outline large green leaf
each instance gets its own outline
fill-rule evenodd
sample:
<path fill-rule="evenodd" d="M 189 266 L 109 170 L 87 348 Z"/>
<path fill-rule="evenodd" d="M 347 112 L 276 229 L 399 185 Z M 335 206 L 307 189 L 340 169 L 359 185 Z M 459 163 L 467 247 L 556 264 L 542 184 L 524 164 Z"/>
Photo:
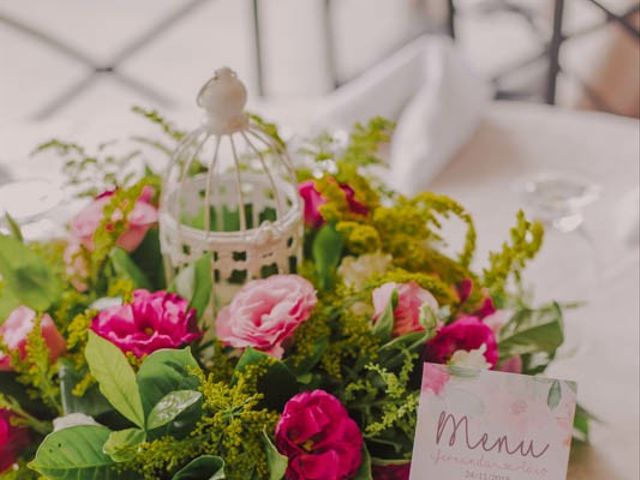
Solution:
<path fill-rule="evenodd" d="M 283 479 L 288 466 L 288 457 L 280 453 L 275 446 L 266 431 L 263 431 L 263 438 L 265 446 L 268 468 L 269 466 L 269 480 L 279 480 Z"/>
<path fill-rule="evenodd" d="M 147 428 L 150 430 L 163 426 L 171 422 L 182 413 L 201 400 L 202 396 L 200 392 L 193 390 L 178 390 L 165 395 L 152 409 L 147 419 Z"/>
<path fill-rule="evenodd" d="M 114 469 L 115 462 L 102 450 L 110 434 L 110 430 L 104 426 L 84 425 L 68 428 L 49 434 L 40 445 L 34 459 L 28 466 L 48 478 L 54 480 L 72 480 L 97 479 L 106 480 L 123 478 L 122 474 Z"/>
<path fill-rule="evenodd" d="M 208 455 L 204 455 L 195 459 L 180 470 L 173 476 L 172 480 L 222 480 L 226 478 L 224 471 L 224 462 L 220 457 Z"/>
<path fill-rule="evenodd" d="M 175 349 L 166 349 L 158 350 L 147 357 L 136 374 L 145 414 L 149 414 L 155 405 L 166 395 L 177 390 L 195 390 L 199 384 L 199 378 L 193 373 L 201 369 L 188 348 L 179 350 Z"/>
<path fill-rule="evenodd" d="M 123 249 L 116 246 L 110 253 L 109 257 L 112 265 L 117 275 L 128 279 L 132 281 L 134 287 L 138 288 L 151 289 L 151 284 L 146 276 Z"/>
<path fill-rule="evenodd" d="M 146 431 L 136 428 L 130 428 L 123 430 L 115 431 L 111 432 L 106 442 L 103 447 L 103 452 L 110 456 L 113 461 L 118 462 L 124 462 L 130 460 L 135 456 L 135 451 L 130 448 L 140 444 L 146 441 Z"/>
<path fill-rule="evenodd" d="M 543 353 L 552 356 L 564 340 L 562 311 L 557 302 L 538 310 L 524 309 L 517 312 L 501 330 L 498 343 L 501 359 L 507 359 L 517 355 L 536 355 Z"/>
<path fill-rule="evenodd" d="M 259 378 L 258 385 L 258 390 L 264 394 L 264 406 L 272 410 L 281 411 L 287 401 L 293 396 L 299 392 L 297 381 L 295 376 L 287 366 L 282 361 L 273 359 L 273 357 L 249 347 L 244 351 L 235 368 L 236 372 L 242 372 L 247 366 L 264 360 L 271 363 L 265 374 Z"/>
<path fill-rule="evenodd" d="M 204 314 L 210 299 L 212 288 L 212 272 L 211 253 L 207 253 L 197 260 L 182 270 L 176 277 L 171 287 L 171 290 L 177 292 L 179 295 L 188 300 L 191 307 L 197 310 L 199 319 Z"/>
<path fill-rule="evenodd" d="M 312 256 L 315 264 L 318 283 L 321 289 L 326 290 L 332 286 L 335 280 L 336 270 L 341 258 L 343 247 L 343 237 L 336 230 L 334 226 L 327 224 L 318 231 L 312 245 Z"/>
<path fill-rule="evenodd" d="M 100 390 L 105 397 L 117 411 L 140 428 L 145 428 L 145 418 L 135 373 L 123 353 L 113 344 L 90 331 L 85 356 L 92 375 L 98 381 Z"/>
<path fill-rule="evenodd" d="M 49 265 L 26 245 L 22 244 L 20 240 L 4 235 L 0 235 L 0 275 L 3 279 L 4 289 L 10 290 L 12 296 L 21 303 L 38 311 L 45 311 L 60 298 L 62 291 L 62 284 L 60 278 L 56 276 Z"/>

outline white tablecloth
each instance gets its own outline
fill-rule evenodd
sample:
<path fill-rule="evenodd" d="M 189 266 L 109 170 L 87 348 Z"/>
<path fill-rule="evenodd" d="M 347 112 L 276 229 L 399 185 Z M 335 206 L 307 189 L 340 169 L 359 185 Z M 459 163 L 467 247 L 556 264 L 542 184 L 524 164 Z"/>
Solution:
<path fill-rule="evenodd" d="M 601 114 L 567 111 L 532 105 L 497 103 L 489 111 L 473 139 L 435 180 L 429 188 L 458 198 L 473 214 L 477 224 L 481 260 L 485 251 L 498 247 L 513 223 L 515 212 L 523 202 L 514 185 L 528 176 L 548 170 L 576 173 L 594 180 L 603 187 L 601 200 L 586 209 L 586 228 L 593 238 L 602 267 L 598 289 L 589 293 L 588 304 L 570 315 L 579 317 L 579 340 L 585 344 L 574 356 L 560 360 L 548 374 L 561 378 L 574 379 L 579 383 L 579 400 L 603 421 L 592 426 L 592 445 L 573 449 L 569 480 L 637 480 L 639 476 L 639 266 L 638 247 L 626 246 L 616 234 L 615 210 L 624 193 L 639 185 L 640 131 L 638 121 Z M 537 273 L 545 277 L 532 279 L 538 281 L 565 275 L 564 271 L 557 269 Z"/>

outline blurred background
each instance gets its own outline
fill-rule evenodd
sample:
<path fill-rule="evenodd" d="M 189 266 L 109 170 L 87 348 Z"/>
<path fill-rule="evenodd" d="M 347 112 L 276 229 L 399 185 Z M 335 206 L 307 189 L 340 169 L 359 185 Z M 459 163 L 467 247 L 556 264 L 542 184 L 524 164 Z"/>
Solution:
<path fill-rule="evenodd" d="M 640 56 L 639 51 L 640 4 L 635 0 L 141 0 L 56 0 L 0 0 L 0 124 L 17 120 L 83 119 L 117 111 L 126 112 L 133 103 L 167 109 L 192 107 L 196 90 L 220 64 L 232 66 L 247 83 L 251 98 L 287 105 L 318 101 L 335 90 L 344 89 L 411 47 L 411 42 L 427 32 L 452 36 L 471 67 L 494 87 L 496 97 L 554 104 L 572 108 L 602 110 L 634 117 L 639 115 Z"/>

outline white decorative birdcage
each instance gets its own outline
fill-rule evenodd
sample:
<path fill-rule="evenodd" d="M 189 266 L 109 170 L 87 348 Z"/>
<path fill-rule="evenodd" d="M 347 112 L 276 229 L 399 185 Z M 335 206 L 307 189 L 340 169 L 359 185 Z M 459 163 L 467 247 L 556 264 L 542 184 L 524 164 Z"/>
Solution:
<path fill-rule="evenodd" d="M 277 273 L 289 273 L 295 270 L 301 259 L 303 228 L 303 212 L 293 168 L 285 146 L 264 128 L 262 122 L 256 122 L 244 110 L 247 95 L 244 85 L 230 68 L 222 68 L 202 87 L 197 97 L 197 103 L 206 113 L 204 121 L 200 127 L 187 134 L 174 153 L 164 179 L 159 216 L 161 246 L 168 278 L 209 252 L 216 305 L 227 303 L 237 288 L 247 281 Z"/>

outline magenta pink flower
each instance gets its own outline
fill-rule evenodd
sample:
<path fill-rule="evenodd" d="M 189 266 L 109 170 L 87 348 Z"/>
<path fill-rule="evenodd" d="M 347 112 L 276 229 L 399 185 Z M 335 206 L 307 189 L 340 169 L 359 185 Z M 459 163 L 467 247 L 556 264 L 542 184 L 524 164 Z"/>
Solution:
<path fill-rule="evenodd" d="M 350 418 L 347 411 L 337 398 L 322 390 L 316 390 L 296 395 L 287 402 L 279 422 L 276 427 L 275 439 L 278 450 L 289 458 L 289 463 L 285 478 L 289 480 L 344 480 L 352 478 L 360 466 L 363 441 L 362 435 L 355 421 Z"/>
<path fill-rule="evenodd" d="M 235 296 L 230 304 L 221 310 L 216 321 L 216 331 L 218 338 L 226 344 L 236 348 L 252 347 L 280 358 L 283 353 L 282 342 L 289 338 L 298 326 L 309 318 L 317 299 L 313 285 L 305 279 L 297 275 L 276 275 L 263 279 L 251 281 L 242 287 Z"/>
<path fill-rule="evenodd" d="M 472 314 L 474 316 L 482 320 L 486 317 L 491 315 L 496 312 L 495 304 L 489 294 L 485 290 L 484 297 L 480 305 Z M 473 279 L 466 278 L 458 284 L 456 288 L 461 304 L 464 304 L 470 297 L 474 287 Z"/>
<path fill-rule="evenodd" d="M 120 305 L 116 305 L 105 309 L 98 313 L 92 322 L 91 328 L 95 333 L 108 340 L 117 346 L 124 352 L 131 352 L 138 358 L 163 348 L 179 348 L 196 340 L 202 336 L 202 332 L 197 327 L 196 311 L 188 306 L 188 302 L 176 294 L 160 291 L 152 293 L 143 289 L 133 291 L 133 302 Z"/>
<path fill-rule="evenodd" d="M 30 442 L 29 434 L 27 428 L 13 426 L 10 419 L 14 416 L 13 412 L 6 409 L 0 409 L 0 474 L 9 469 L 17 461 L 18 457 Z"/>
<path fill-rule="evenodd" d="M 410 462 L 406 463 L 394 465 L 395 464 L 385 465 L 374 465 L 372 468 L 372 472 L 373 480 L 409 480 L 411 466 Z"/>
<path fill-rule="evenodd" d="M 487 347 L 484 355 L 487 361 L 493 368 L 496 364 L 498 359 L 498 349 L 495 335 L 492 329 L 486 324 L 476 317 L 472 316 L 464 316 L 441 328 L 433 339 L 427 342 L 426 351 L 426 361 L 434 363 L 446 363 L 456 351 L 461 350 L 469 351 L 479 349 L 483 344 Z"/>
<path fill-rule="evenodd" d="M 400 285 L 392 282 L 388 282 L 377 288 L 372 292 L 372 296 L 375 313 L 374 314 L 374 323 L 378 320 L 386 308 L 391 299 L 392 294 L 395 289 L 398 293 L 398 302 L 394 311 L 394 321 L 393 336 L 400 336 L 405 334 L 424 330 L 424 328 L 420 323 L 420 309 L 426 302 L 435 312 L 438 308 L 438 303 L 432 294 L 428 291 L 422 288 L 415 282 L 410 282 Z"/>
<path fill-rule="evenodd" d="M 322 226 L 325 221 L 320 212 L 319 207 L 327 202 L 318 191 L 313 180 L 309 180 L 301 183 L 299 186 L 299 193 L 304 201 L 304 211 L 305 223 L 309 226 L 316 228 Z M 362 215 L 366 215 L 370 212 L 366 206 L 356 200 L 355 196 L 355 192 L 348 184 L 339 184 L 340 187 L 344 193 L 350 209 L 354 213 Z"/>
<path fill-rule="evenodd" d="M 27 336 L 33 330 L 36 313 L 28 307 L 20 306 L 11 312 L 11 313 L 0 327 L 0 339 L 10 351 L 19 351 L 21 359 L 26 356 L 26 350 Z M 66 350 L 65 341 L 57 329 L 53 321 L 49 315 L 44 314 L 41 319 L 41 333 L 49 350 L 51 362 L 55 362 L 60 355 Z M 10 371 L 13 369 L 10 356 L 0 352 L 0 371 Z"/>

